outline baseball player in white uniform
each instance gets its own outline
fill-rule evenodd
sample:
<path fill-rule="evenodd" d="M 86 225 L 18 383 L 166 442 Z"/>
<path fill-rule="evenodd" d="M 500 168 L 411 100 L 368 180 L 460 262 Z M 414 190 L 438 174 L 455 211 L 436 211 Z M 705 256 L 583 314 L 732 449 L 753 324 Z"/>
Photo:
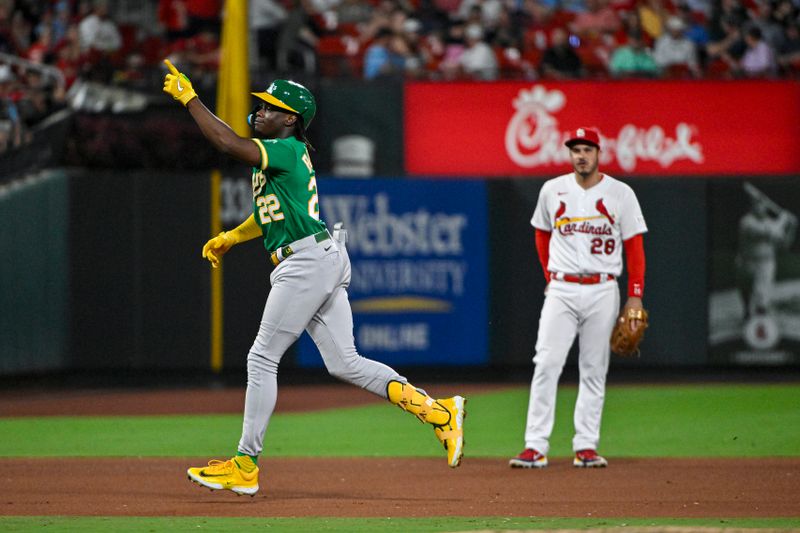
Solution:
<path fill-rule="evenodd" d="M 620 297 L 617 280 L 622 271 L 622 252 L 624 248 L 628 271 L 628 298 L 624 308 L 642 309 L 645 266 L 642 235 L 647 229 L 637 198 L 629 186 L 598 171 L 600 145 L 599 132 L 588 128 L 578 128 L 566 141 L 574 171 L 547 181 L 542 187 L 531 223 L 535 227 L 537 252 L 548 283 L 540 319 L 525 432 L 525 449 L 509 462 L 511 467 L 542 468 L 548 465 L 549 440 L 554 422 L 558 381 L 575 337 L 579 336 L 579 390 L 574 414 L 573 463 L 575 467 L 605 467 L 608 463 L 597 451 L 610 352 L 609 338 L 619 313 Z"/>

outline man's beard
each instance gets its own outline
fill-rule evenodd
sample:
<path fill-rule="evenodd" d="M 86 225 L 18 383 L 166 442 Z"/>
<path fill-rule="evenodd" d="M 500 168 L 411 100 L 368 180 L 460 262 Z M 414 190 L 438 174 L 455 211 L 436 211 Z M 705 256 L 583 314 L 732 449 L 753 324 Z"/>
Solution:
<path fill-rule="evenodd" d="M 582 171 L 578 170 L 578 168 L 576 165 L 574 168 L 575 173 L 581 176 L 582 178 L 586 178 L 590 176 L 595 172 L 597 168 L 597 164 L 595 164 L 587 169 L 586 171 Z"/>

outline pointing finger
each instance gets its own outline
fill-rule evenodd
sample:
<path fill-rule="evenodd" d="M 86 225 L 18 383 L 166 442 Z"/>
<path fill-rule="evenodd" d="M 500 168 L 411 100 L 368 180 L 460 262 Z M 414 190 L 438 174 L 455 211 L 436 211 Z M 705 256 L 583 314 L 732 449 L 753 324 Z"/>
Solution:
<path fill-rule="evenodd" d="M 169 59 L 164 59 L 163 61 L 164 63 L 168 68 L 170 72 L 171 73 L 175 75 L 179 75 L 179 72 L 175 66 L 173 65 Z"/>

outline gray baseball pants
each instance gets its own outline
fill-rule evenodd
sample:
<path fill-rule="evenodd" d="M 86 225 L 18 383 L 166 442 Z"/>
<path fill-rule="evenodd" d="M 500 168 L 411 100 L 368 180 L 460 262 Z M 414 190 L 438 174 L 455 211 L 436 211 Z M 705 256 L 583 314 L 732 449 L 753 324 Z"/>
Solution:
<path fill-rule="evenodd" d="M 389 381 L 408 382 L 405 378 L 386 365 L 360 356 L 355 348 L 352 313 L 346 289 L 349 285 L 351 273 L 350 261 L 344 244 L 330 239 L 295 253 L 280 263 L 273 271 L 270 278 L 272 288 L 268 296 L 257 336 L 248 354 L 247 367 L 248 377 L 244 412 L 243 429 L 238 451 L 255 457 L 262 452 L 264 435 L 277 401 L 277 374 L 280 361 L 286 350 L 294 343 L 304 330 L 308 331 L 318 348 L 328 372 L 334 377 L 365 389 L 386 399 Z"/>

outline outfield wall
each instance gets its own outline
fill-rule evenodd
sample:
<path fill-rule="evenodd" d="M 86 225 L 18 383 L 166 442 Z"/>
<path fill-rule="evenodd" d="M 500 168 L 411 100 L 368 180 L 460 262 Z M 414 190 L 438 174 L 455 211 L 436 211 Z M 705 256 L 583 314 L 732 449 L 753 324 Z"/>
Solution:
<path fill-rule="evenodd" d="M 69 290 L 68 231 L 70 212 L 69 180 L 64 172 L 52 171 L 31 175 L 27 178 L 0 185 L 0 246 L 3 256 L 0 262 L 0 375 L 12 374 L 22 371 L 47 371 L 69 366 L 68 317 L 71 311 L 69 303 Z"/>
<path fill-rule="evenodd" d="M 209 360 L 209 266 L 199 253 L 209 234 L 209 176 L 205 173 L 130 172 L 123 181 L 111 172 L 70 171 L 24 185 L 0 198 L 0 212 L 4 221 L 3 250 L 18 250 L 3 264 L 1 373 L 79 369 L 94 370 L 205 369 Z M 352 296 L 357 340 L 364 354 L 397 366 L 423 364 L 492 367 L 527 365 L 532 357 L 544 284 L 529 222 L 543 179 L 475 180 L 344 180 L 320 176 L 322 215 L 330 223 L 345 218 L 352 227 L 354 273 Z M 631 178 L 650 228 L 645 240 L 647 259 L 646 304 L 652 317 L 641 359 L 615 362 L 619 365 L 668 368 L 736 364 L 797 364 L 798 281 L 800 277 L 800 244 L 795 240 L 777 255 L 777 344 L 757 348 L 747 344 L 737 296 L 735 263 L 738 224 L 748 205 L 741 180 L 657 179 Z M 225 368 L 243 368 L 266 297 L 271 266 L 262 247 L 255 242 L 230 251 L 224 264 Z M 236 171 L 227 171 L 223 183 L 223 224 L 229 228 L 248 215 L 247 178 Z M 793 178 L 752 180 L 769 196 L 790 207 L 800 206 Z M 286 355 L 285 366 L 320 366 L 312 344 L 303 340 Z M 398 239 L 419 220 L 440 221 L 425 227 L 437 241 L 411 247 Z M 418 289 L 408 282 L 409 272 L 428 280 Z"/>
<path fill-rule="evenodd" d="M 796 223 L 800 210 L 800 160 L 793 146 L 800 109 L 799 81 L 546 83 L 508 82 L 493 84 L 319 82 L 313 89 L 321 105 L 311 133 L 324 217 L 348 217 L 365 242 L 354 242 L 353 302 L 357 340 L 364 354 L 399 366 L 425 363 L 480 368 L 528 365 L 533 354 L 544 282 L 536 257 L 530 219 L 540 187 L 548 177 L 569 169 L 562 143 L 566 130 L 577 125 L 600 125 L 605 147 L 602 169 L 630 183 L 639 196 L 650 231 L 645 240 L 647 257 L 646 302 L 652 321 L 639 359 L 614 362 L 624 366 L 680 367 L 800 364 L 800 250 Z M 71 170 L 39 173 L 39 179 L 16 180 L 16 170 L 0 177 L 0 243 L 8 258 L 0 267 L 0 374 L 59 370 L 202 370 L 209 367 L 209 269 L 199 252 L 209 235 L 209 169 L 224 164 L 222 224 L 229 229 L 250 214 L 248 169 L 226 160 L 212 150 L 184 110 L 167 99 L 154 98 L 149 108 L 130 115 L 76 113 L 58 124 L 72 124 L 62 163 Z M 224 267 L 224 339 L 226 368 L 243 368 L 268 291 L 269 265 L 264 251 L 256 244 L 235 249 Z M 374 247 L 376 230 L 412 235 L 423 219 L 458 233 L 418 235 L 415 248 Z M 774 221 L 743 238 L 740 229 L 756 197 L 765 197 Z M 284 366 L 319 366 L 313 347 L 304 339 L 284 357 Z M 42 164 L 62 164 L 59 151 L 32 147 L 26 160 L 42 154 Z M 743 279 L 746 270 L 771 280 L 767 290 Z M 752 250 L 757 260 L 743 260 L 742 242 L 760 241 Z M 346 205 L 361 205 L 361 211 L 346 212 Z"/>

